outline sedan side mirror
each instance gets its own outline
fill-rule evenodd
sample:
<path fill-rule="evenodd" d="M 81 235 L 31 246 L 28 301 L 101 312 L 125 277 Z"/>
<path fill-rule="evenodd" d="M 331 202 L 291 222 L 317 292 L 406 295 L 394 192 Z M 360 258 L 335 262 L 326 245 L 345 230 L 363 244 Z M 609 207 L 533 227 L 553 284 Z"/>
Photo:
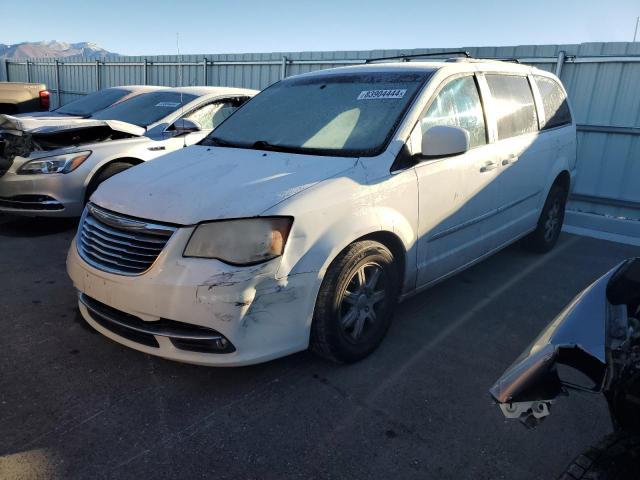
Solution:
<path fill-rule="evenodd" d="M 430 128 L 422 135 L 421 156 L 425 158 L 438 158 L 457 155 L 464 153 L 469 150 L 469 133 L 464 129 L 458 127 L 440 125 L 442 126 L 434 126 Z"/>
<path fill-rule="evenodd" d="M 182 135 L 190 133 L 197 132 L 203 130 L 200 124 L 192 120 L 186 119 L 178 119 L 173 125 L 173 129 L 176 133 L 176 135 Z"/>

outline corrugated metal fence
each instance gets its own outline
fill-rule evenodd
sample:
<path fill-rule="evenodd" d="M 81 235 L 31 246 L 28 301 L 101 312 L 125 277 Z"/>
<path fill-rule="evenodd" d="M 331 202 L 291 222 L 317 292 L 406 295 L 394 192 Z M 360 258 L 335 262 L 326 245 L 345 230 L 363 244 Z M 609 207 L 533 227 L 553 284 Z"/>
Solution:
<path fill-rule="evenodd" d="M 610 217 L 640 220 L 640 43 L 586 43 L 566 45 L 543 45 L 504 47 L 463 47 L 475 57 L 484 58 L 518 59 L 522 62 L 559 73 L 570 95 L 579 129 L 578 175 L 572 191 L 572 209 Z M 360 63 L 371 57 L 425 53 L 443 49 L 414 49 L 410 50 L 338 51 L 334 52 L 291 52 L 255 54 L 122 57 L 100 61 L 88 61 L 82 58 L 13 60 L 0 62 L 0 80 L 45 82 L 53 93 L 53 105 L 64 104 L 87 93 L 106 87 L 128 84 L 185 85 L 214 85 L 243 87 L 260 89 L 284 77 L 314 70 Z M 631 234 L 640 236 L 640 229 L 634 221 Z"/>

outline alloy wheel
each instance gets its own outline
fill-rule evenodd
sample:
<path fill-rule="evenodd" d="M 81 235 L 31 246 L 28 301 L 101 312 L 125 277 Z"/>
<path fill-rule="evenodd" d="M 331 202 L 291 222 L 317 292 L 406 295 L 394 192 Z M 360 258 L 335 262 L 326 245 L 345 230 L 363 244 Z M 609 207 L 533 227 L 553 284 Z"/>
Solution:
<path fill-rule="evenodd" d="M 363 339 L 376 322 L 379 313 L 383 307 L 387 292 L 386 285 L 386 275 L 382 267 L 376 263 L 367 263 L 362 265 L 353 273 L 341 295 L 340 304 L 340 325 L 346 339 L 353 343 Z"/>
<path fill-rule="evenodd" d="M 553 241 L 560 223 L 560 200 L 556 198 L 547 213 L 547 217 L 545 221 L 544 234 L 544 238 L 547 243 Z"/>

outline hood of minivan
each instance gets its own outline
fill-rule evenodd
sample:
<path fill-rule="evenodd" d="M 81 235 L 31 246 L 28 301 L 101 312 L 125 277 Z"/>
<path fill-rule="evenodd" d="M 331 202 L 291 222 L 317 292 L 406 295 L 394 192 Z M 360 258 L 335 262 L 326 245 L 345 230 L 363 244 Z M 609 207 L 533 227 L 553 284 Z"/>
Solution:
<path fill-rule="evenodd" d="M 183 225 L 190 225 L 209 220 L 255 216 L 288 198 L 324 180 L 354 167 L 358 159 L 347 157 L 326 157 L 244 149 L 192 146 L 134 167 L 104 182 L 92 196 L 90 200 L 105 209 L 144 219 Z"/>

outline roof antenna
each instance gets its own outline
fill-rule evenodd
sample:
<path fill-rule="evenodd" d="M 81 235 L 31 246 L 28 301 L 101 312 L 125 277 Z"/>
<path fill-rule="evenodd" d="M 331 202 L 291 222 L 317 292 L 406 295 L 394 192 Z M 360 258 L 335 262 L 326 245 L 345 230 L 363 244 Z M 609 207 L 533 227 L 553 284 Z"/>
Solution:
<path fill-rule="evenodd" d="M 178 82 L 180 89 L 180 119 L 181 121 L 184 113 L 183 96 L 182 88 L 183 86 L 182 73 L 182 58 L 180 54 L 179 39 L 179 32 L 176 32 L 176 46 L 178 58 Z M 183 148 L 187 147 L 186 140 L 186 135 L 183 134 Z"/>

